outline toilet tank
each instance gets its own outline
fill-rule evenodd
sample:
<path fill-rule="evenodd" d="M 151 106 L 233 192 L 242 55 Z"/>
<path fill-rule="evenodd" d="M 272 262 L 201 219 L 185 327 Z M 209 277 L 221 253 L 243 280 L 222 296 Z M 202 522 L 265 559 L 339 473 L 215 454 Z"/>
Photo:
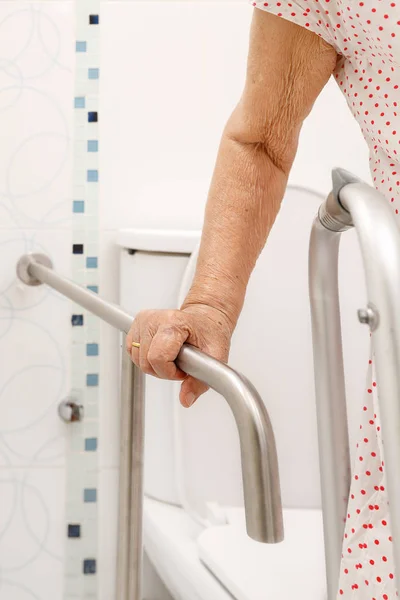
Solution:
<path fill-rule="evenodd" d="M 143 309 L 177 308 L 182 279 L 192 252 L 197 246 L 200 238 L 200 231 L 186 231 L 135 229 L 127 229 L 119 232 L 117 242 L 121 249 L 120 258 L 120 304 L 133 316 Z M 164 381 L 151 377 L 146 377 L 145 463 L 145 493 L 155 499 L 179 505 L 179 499 L 176 482 L 174 447 L 174 419 L 173 402 L 177 402 L 177 383 Z"/>

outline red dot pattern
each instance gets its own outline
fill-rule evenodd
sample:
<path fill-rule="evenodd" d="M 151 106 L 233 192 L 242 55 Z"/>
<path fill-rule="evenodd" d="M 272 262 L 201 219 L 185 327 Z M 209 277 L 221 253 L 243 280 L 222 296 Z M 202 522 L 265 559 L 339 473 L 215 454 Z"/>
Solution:
<path fill-rule="evenodd" d="M 334 77 L 347 100 L 348 105 L 359 124 L 370 151 L 370 167 L 375 187 L 385 195 L 397 216 L 400 202 L 400 16 L 400 0 L 325 0 L 271 1 L 251 1 L 254 6 L 285 18 L 313 31 L 334 47 L 339 55 Z M 395 585 L 393 553 L 378 402 L 378 388 L 375 377 L 373 356 L 368 362 L 368 383 L 360 410 L 361 418 L 356 458 L 353 470 L 343 545 L 342 560 L 337 599 L 346 600 L 395 600 L 398 596 Z"/>
<path fill-rule="evenodd" d="M 370 167 L 375 187 L 382 192 L 392 204 L 396 216 L 400 208 L 400 0 L 274 0 L 258 1 L 251 0 L 252 5 L 294 22 L 313 31 L 334 47 L 340 56 L 334 74 L 335 79 L 346 98 L 348 104 L 361 129 L 370 150 Z"/>

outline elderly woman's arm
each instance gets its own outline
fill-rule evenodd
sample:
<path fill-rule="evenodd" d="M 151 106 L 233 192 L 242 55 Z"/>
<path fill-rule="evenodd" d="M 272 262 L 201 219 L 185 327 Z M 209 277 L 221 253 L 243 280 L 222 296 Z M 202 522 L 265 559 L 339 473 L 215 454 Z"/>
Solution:
<path fill-rule="evenodd" d="M 255 10 L 252 27 L 246 84 L 243 94 L 224 130 L 207 204 L 199 257 L 194 281 L 180 311 L 144 311 L 138 315 L 127 338 L 127 350 L 131 353 L 131 341 L 140 341 L 140 350 L 132 349 L 132 359 L 147 373 L 171 379 L 184 378 L 173 362 L 185 341 L 222 360 L 227 360 L 231 336 L 241 311 L 249 278 L 278 213 L 296 151 L 300 129 L 314 102 L 333 71 L 337 58 L 335 50 L 313 33 L 263 11 Z M 207 388 L 201 383 L 188 376 L 182 384 L 181 402 L 188 407 Z"/>

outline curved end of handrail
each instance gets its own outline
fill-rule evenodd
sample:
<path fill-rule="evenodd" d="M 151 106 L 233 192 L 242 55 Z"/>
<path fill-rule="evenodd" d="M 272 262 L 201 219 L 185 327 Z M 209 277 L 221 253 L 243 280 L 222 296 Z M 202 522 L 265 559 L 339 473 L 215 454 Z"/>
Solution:
<path fill-rule="evenodd" d="M 232 410 L 237 424 L 240 440 L 247 529 L 249 536 L 258 541 L 269 543 L 280 542 L 283 538 L 283 526 L 277 455 L 273 430 L 265 407 L 255 388 L 243 377 L 224 364 L 212 358 L 192 346 L 184 345 L 177 359 L 177 363 L 182 370 L 202 381 L 224 396 Z M 19 275 L 22 280 L 31 285 L 46 283 L 67 297 L 122 331 L 128 331 L 133 319 L 118 306 L 105 301 L 102 298 L 54 272 L 50 260 L 43 255 L 33 254 L 22 257 L 19 264 Z"/>
<path fill-rule="evenodd" d="M 203 353 L 193 346 L 185 344 L 178 357 L 177 364 L 185 372 L 205 382 L 226 399 L 233 413 L 239 431 L 247 533 L 254 540 L 265 543 L 276 543 L 283 540 L 283 522 L 278 463 L 274 433 L 266 408 L 255 388 L 247 379 L 224 364 Z"/>

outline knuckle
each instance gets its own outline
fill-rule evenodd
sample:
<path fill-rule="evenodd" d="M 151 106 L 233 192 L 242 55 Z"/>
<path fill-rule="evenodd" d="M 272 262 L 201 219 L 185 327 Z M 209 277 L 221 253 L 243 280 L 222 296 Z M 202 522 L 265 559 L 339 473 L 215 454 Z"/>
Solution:
<path fill-rule="evenodd" d="M 153 370 L 150 363 L 147 358 L 140 358 L 139 361 L 139 366 L 142 371 L 146 374 L 153 374 Z"/>
<path fill-rule="evenodd" d="M 184 329 L 180 323 L 172 322 L 166 322 L 162 327 L 160 331 L 161 334 L 167 338 L 176 338 L 181 336 Z"/>
<path fill-rule="evenodd" d="M 148 357 L 147 358 L 148 362 L 152 365 L 160 366 L 166 362 L 166 359 L 160 351 L 150 349 L 148 353 Z"/>

